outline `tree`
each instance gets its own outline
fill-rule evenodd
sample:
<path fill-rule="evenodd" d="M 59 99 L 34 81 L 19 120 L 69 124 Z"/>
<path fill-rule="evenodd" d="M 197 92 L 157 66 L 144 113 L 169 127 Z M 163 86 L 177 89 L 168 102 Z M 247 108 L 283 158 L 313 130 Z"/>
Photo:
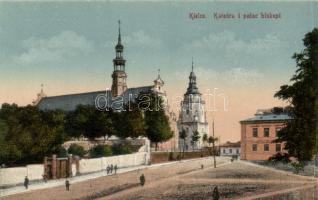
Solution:
<path fill-rule="evenodd" d="M 204 143 L 205 147 L 208 140 L 208 135 L 205 133 L 204 133 L 202 138 L 202 142 Z"/>
<path fill-rule="evenodd" d="M 317 57 L 318 53 L 318 28 L 314 28 L 312 32 L 307 33 L 303 41 L 305 48 L 301 53 L 295 53 L 292 58 L 295 59 L 297 68 L 295 73 L 289 81 L 293 82 L 289 85 L 283 85 L 278 92 L 276 92 L 275 97 L 289 102 L 291 106 L 290 113 L 292 120 L 286 122 L 286 126 L 278 132 L 278 139 L 274 142 L 286 142 L 285 148 L 291 156 L 295 157 L 300 162 L 311 160 L 318 151 L 318 127 L 317 129 L 318 120 L 318 61 Z"/>
<path fill-rule="evenodd" d="M 21 152 L 14 143 L 11 142 L 13 141 L 9 141 L 5 138 L 9 137 L 7 136 L 8 132 L 8 126 L 5 122 L 4 120 L 0 120 L 0 161 L 0 165 L 9 162 L 13 162 L 20 158 L 21 156 Z"/>
<path fill-rule="evenodd" d="M 68 150 L 68 153 L 74 155 L 81 157 L 83 157 L 84 156 L 86 152 L 85 153 L 84 147 L 77 144 L 71 144 Z"/>
<path fill-rule="evenodd" d="M 105 157 L 110 156 L 112 155 L 112 151 L 111 147 L 103 145 L 98 145 L 96 146 L 90 150 L 90 156 L 93 158 Z"/>
<path fill-rule="evenodd" d="M 197 147 L 197 142 L 199 141 L 200 137 L 200 135 L 198 131 L 194 131 L 192 137 L 191 136 L 191 141 L 193 146 L 193 150 L 196 145 Z"/>
<path fill-rule="evenodd" d="M 182 157 L 184 157 L 185 148 L 186 142 L 187 134 L 186 130 L 182 129 L 179 133 L 179 138 L 183 140 L 183 146 L 182 144 L 183 148 L 182 147 L 183 152 Z"/>
<path fill-rule="evenodd" d="M 149 139 L 151 142 L 155 143 L 155 147 L 157 151 L 158 148 L 158 143 L 166 141 L 172 137 L 173 133 L 170 127 L 168 118 L 164 111 L 163 106 L 163 101 L 161 97 L 157 94 L 153 93 L 141 93 L 137 98 L 137 100 L 138 108 L 141 109 L 144 114 L 146 127 L 146 135 Z"/>
<path fill-rule="evenodd" d="M 218 141 L 218 138 L 215 137 L 215 138 L 212 136 L 211 135 L 208 139 L 209 146 L 214 143 Z"/>
<path fill-rule="evenodd" d="M 133 151 L 132 147 L 130 145 L 126 144 L 120 144 L 118 145 L 113 145 L 112 147 L 112 151 L 113 155 L 120 155 L 131 154 Z"/>
<path fill-rule="evenodd" d="M 216 161 L 215 157 L 216 155 L 215 142 L 219 141 L 218 140 L 218 138 L 212 136 L 211 135 L 208 139 L 209 146 L 212 142 L 212 150 L 214 162 L 214 168 L 216 168 Z M 214 123 L 213 125 L 213 130 L 214 128 Z"/>
<path fill-rule="evenodd" d="M 67 119 L 66 130 L 69 134 L 69 135 L 77 138 L 83 136 L 91 140 L 95 140 L 96 138 L 103 137 L 106 139 L 107 136 L 114 134 L 114 129 L 113 124 L 111 118 L 111 112 L 105 111 L 101 111 L 97 109 L 93 106 L 87 105 L 79 105 L 76 109 L 68 114 Z"/>
<path fill-rule="evenodd" d="M 53 153 L 57 153 L 61 145 L 67 138 L 64 130 L 65 114 L 60 111 L 41 111 L 36 107 L 31 106 L 19 107 L 15 105 L 3 104 L 3 105 L 0 111 L 0 120 L 4 124 L 2 130 L 1 134 L 8 146 L 5 151 L 6 155 L 1 158 L 1 163 L 12 164 L 21 164 L 38 162 L 42 161 L 44 156 L 47 156 Z"/>
<path fill-rule="evenodd" d="M 136 138 L 140 136 L 146 135 L 146 125 L 142 112 L 138 107 L 138 105 L 134 103 L 130 103 L 130 105 L 125 105 L 124 107 L 124 111 L 115 113 L 113 119 L 116 131 L 116 136 L 117 136 L 124 139 L 125 138 L 129 137 Z"/>

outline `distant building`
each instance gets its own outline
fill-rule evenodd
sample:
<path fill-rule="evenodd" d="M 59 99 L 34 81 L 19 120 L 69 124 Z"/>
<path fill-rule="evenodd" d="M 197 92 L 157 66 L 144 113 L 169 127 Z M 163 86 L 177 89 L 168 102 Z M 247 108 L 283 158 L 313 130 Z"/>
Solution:
<path fill-rule="evenodd" d="M 279 113 L 273 114 L 272 112 L 268 112 L 268 110 L 258 110 L 254 117 L 244 120 L 240 121 L 241 127 L 241 160 L 248 160 L 261 161 L 266 160 L 270 157 L 279 152 L 283 152 L 284 143 L 272 143 L 277 137 L 277 132 L 283 127 L 284 127 L 286 122 L 292 118 L 286 113 Z"/>
<path fill-rule="evenodd" d="M 240 157 L 241 147 L 241 142 L 234 142 L 236 143 L 230 142 L 229 141 L 224 144 L 222 144 L 219 146 L 220 152 L 220 156 L 235 156 Z"/>
<path fill-rule="evenodd" d="M 48 96 L 44 93 L 42 88 L 40 93 L 37 94 L 37 99 L 32 102 L 34 106 L 36 106 L 42 110 L 55 110 L 57 109 L 65 111 L 74 111 L 78 105 L 88 105 L 95 106 L 98 104 L 100 108 L 110 108 L 120 111 L 122 110 L 124 104 L 130 102 L 134 102 L 140 93 L 155 93 L 163 99 L 165 108 L 166 115 L 168 116 L 171 129 L 175 132 L 176 136 L 166 142 L 162 143 L 161 146 L 164 150 L 176 149 L 178 144 L 176 120 L 175 114 L 168 108 L 167 101 L 166 92 L 163 90 L 164 82 L 160 76 L 160 70 L 157 77 L 151 85 L 132 88 L 127 87 L 126 61 L 123 56 L 124 48 L 121 37 L 120 24 L 119 21 L 119 26 L 117 43 L 115 47 L 115 57 L 113 60 L 113 69 L 111 90 L 108 89 L 74 94 L 67 94 L 56 96 Z"/>
<path fill-rule="evenodd" d="M 179 118 L 178 123 L 178 128 L 179 132 L 185 129 L 187 136 L 185 143 L 185 150 L 197 149 L 202 147 L 202 139 L 204 134 L 207 134 L 209 137 L 209 128 L 208 123 L 206 119 L 205 102 L 202 98 L 202 96 L 196 84 L 196 76 L 193 70 L 193 61 L 192 64 L 192 70 L 189 77 L 189 84 L 183 100 L 181 103 L 181 109 Z M 199 132 L 200 137 L 199 141 L 193 144 L 192 141 L 192 137 L 195 131 Z M 183 149 L 184 142 L 179 139 L 179 148 Z"/>

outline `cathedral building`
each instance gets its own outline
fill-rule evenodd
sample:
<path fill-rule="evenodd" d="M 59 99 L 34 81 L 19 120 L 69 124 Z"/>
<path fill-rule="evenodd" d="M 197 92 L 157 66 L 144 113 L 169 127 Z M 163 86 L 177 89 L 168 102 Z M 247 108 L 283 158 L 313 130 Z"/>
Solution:
<path fill-rule="evenodd" d="M 33 105 L 37 106 L 43 110 L 54 110 L 58 109 L 66 111 L 70 111 L 75 110 L 78 105 L 89 105 L 104 104 L 99 107 L 107 107 L 114 106 L 117 110 L 116 102 L 118 106 L 119 105 L 123 105 L 135 99 L 139 93 L 144 92 L 142 93 L 154 92 L 166 99 L 166 94 L 163 89 L 164 83 L 159 74 L 155 80 L 153 85 L 130 88 L 127 87 L 127 76 L 125 68 L 126 61 L 123 56 L 124 48 L 122 43 L 120 25 L 120 20 L 119 23 L 119 29 L 117 45 L 115 47 L 115 52 L 116 54 L 113 60 L 113 64 L 112 83 L 111 90 L 102 90 L 82 93 L 72 94 L 67 94 L 56 96 L 46 96 L 43 91 L 43 90 L 38 94 L 37 99 L 33 101 Z"/>
<path fill-rule="evenodd" d="M 181 149 L 185 148 L 187 150 L 196 149 L 200 149 L 203 143 L 202 140 L 204 134 L 207 134 L 209 137 L 209 128 L 207 120 L 206 121 L 205 101 L 203 100 L 196 83 L 196 76 L 193 70 L 193 61 L 192 64 L 192 70 L 189 77 L 189 84 L 183 100 L 181 103 L 181 109 L 179 118 L 178 123 L 178 128 L 179 132 L 185 130 L 187 136 L 185 140 L 179 139 L 179 148 Z M 192 138 L 193 134 L 197 131 L 199 133 L 200 137 L 197 142 L 193 143 Z"/>
<path fill-rule="evenodd" d="M 118 106 L 126 104 L 130 101 L 134 101 L 138 94 L 154 92 L 163 98 L 165 105 L 167 104 L 167 100 L 166 93 L 163 89 L 164 83 L 160 75 L 160 71 L 158 71 L 158 75 L 152 85 L 144 86 L 133 88 L 128 88 L 127 84 L 126 62 L 123 55 L 124 49 L 122 42 L 120 26 L 120 20 L 119 23 L 118 40 L 115 49 L 116 56 L 113 60 L 113 64 L 112 83 L 111 90 L 101 90 L 89 92 L 73 94 L 67 94 L 56 96 L 48 96 L 44 93 L 42 88 L 40 93 L 37 95 L 37 99 L 32 102 L 34 106 L 36 106 L 42 110 L 55 110 L 57 109 L 65 111 L 70 111 L 75 110 L 78 105 L 88 105 L 97 106 L 97 104 L 103 104 L 98 106 L 103 108 L 110 107 L 120 110 Z M 176 149 L 178 144 L 178 139 L 176 135 L 172 139 L 159 145 L 161 150 Z M 165 106 L 166 113 L 169 119 L 171 129 L 176 133 L 177 131 L 176 119 L 175 114 L 171 111 L 169 111 L 169 106 Z"/>

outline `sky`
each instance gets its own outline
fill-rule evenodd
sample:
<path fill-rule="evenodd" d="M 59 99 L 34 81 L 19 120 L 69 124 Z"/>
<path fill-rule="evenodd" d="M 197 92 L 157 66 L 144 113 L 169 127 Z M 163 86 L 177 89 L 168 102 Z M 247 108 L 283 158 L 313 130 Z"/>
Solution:
<path fill-rule="evenodd" d="M 165 1 L 157 2 L 135 1 L 92 1 L 83 2 L 0 2 L 0 103 L 16 103 L 21 106 L 31 104 L 44 83 L 44 92 L 49 96 L 82 92 L 101 90 L 111 87 L 112 60 L 115 56 L 114 47 L 117 41 L 118 29 L 118 20 L 121 20 L 122 42 L 124 46 L 124 56 L 126 60 L 127 82 L 128 87 L 152 85 L 159 69 L 162 78 L 165 82 L 165 87 L 171 108 L 177 112 L 180 106 L 180 101 L 186 90 L 193 56 L 195 73 L 200 91 L 207 102 L 207 117 L 211 128 L 212 121 L 215 120 L 215 135 L 220 137 L 221 142 L 240 140 L 240 126 L 239 121 L 253 116 L 257 109 L 270 108 L 274 106 L 283 106 L 287 104 L 273 97 L 280 85 L 287 84 L 296 68 L 292 55 L 296 52 L 300 52 L 303 48 L 302 40 L 305 34 L 318 26 L 317 2 L 226 2 L 214 1 L 188 2 Z M 260 15 L 261 12 L 280 13 L 281 19 L 264 19 L 260 18 L 250 19 L 215 19 L 213 14 L 247 14 L 251 13 Z M 189 13 L 200 13 L 207 18 L 195 19 L 189 18 Z"/>

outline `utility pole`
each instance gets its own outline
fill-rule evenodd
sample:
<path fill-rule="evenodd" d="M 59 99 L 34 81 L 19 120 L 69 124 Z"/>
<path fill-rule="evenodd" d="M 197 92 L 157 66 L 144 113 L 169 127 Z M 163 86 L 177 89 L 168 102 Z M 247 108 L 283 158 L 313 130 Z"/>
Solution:
<path fill-rule="evenodd" d="M 213 146 L 212 149 L 213 147 L 213 154 L 214 164 L 214 168 L 216 168 L 216 156 L 215 158 L 216 154 L 215 156 L 216 153 L 215 148 L 215 141 L 214 126 L 214 119 L 213 117 L 212 129 L 213 133 L 212 131 L 213 137 L 213 144 L 212 142 Z"/>

